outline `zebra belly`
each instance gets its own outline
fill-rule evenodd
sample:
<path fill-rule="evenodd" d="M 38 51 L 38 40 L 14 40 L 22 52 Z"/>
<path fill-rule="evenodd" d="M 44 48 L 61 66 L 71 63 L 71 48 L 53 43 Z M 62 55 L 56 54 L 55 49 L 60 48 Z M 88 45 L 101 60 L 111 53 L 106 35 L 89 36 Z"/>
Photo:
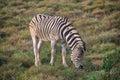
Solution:
<path fill-rule="evenodd" d="M 42 32 L 39 31 L 38 35 L 40 36 L 38 36 L 40 40 L 45 41 L 49 41 L 54 40 L 58 41 L 59 39 L 59 38 L 58 34 L 54 33 L 55 32 L 47 33 L 48 32 L 45 33 L 41 31 Z"/>

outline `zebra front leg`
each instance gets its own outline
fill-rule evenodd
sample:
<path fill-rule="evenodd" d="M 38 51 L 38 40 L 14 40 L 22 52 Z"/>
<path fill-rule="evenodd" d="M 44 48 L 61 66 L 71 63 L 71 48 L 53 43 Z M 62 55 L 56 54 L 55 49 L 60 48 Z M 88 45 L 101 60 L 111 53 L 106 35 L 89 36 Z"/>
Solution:
<path fill-rule="evenodd" d="M 33 43 L 34 52 L 35 60 L 35 66 L 39 67 L 37 66 L 41 65 L 41 63 L 39 57 L 39 51 L 37 45 L 38 47 L 38 41 L 37 37 L 32 37 Z"/>
<path fill-rule="evenodd" d="M 51 59 L 50 64 L 53 65 L 54 59 L 54 55 L 56 51 L 56 47 L 55 49 L 56 45 L 56 41 L 51 41 Z"/>
<path fill-rule="evenodd" d="M 65 67 L 69 67 L 68 66 L 66 63 L 66 44 L 62 44 L 62 58 L 63 64 Z"/>

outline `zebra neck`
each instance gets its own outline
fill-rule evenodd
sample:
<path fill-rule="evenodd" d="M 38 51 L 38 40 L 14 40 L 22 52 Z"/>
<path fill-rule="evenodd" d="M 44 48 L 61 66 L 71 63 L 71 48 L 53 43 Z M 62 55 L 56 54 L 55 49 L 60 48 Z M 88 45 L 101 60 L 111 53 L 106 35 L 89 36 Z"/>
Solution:
<path fill-rule="evenodd" d="M 75 28 L 71 28 L 67 30 L 66 30 L 64 34 L 64 39 L 69 47 L 72 49 L 70 50 L 74 50 L 76 47 L 77 46 L 81 47 L 81 49 L 85 49 L 85 43 L 84 42 L 77 31 L 76 30 Z"/>
<path fill-rule="evenodd" d="M 68 27 L 64 30 L 63 35 L 64 42 L 65 40 L 67 44 L 71 49 L 72 50 L 78 45 L 81 43 L 82 45 L 82 39 L 81 39 L 79 34 L 74 27 Z"/>
<path fill-rule="evenodd" d="M 75 28 L 75 27 L 72 26 L 71 23 L 67 22 L 69 23 L 67 23 L 62 26 L 61 25 L 60 31 L 60 35 L 62 40 L 66 42 L 67 44 L 71 49 L 72 50 L 78 45 L 80 45 L 82 48 L 84 45 L 84 43 L 79 34 Z"/>

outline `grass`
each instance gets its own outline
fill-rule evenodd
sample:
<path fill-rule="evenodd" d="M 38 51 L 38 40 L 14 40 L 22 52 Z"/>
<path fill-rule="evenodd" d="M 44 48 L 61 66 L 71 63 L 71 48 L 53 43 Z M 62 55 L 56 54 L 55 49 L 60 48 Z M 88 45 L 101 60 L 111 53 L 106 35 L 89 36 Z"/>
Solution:
<path fill-rule="evenodd" d="M 120 4 L 118 0 L 114 1 L 114 0 L 70 0 L 63 1 L 65 0 L 59 0 L 59 4 L 57 0 L 49 0 L 51 1 L 45 0 L 36 1 L 30 0 L 20 0 L 18 1 L 0 1 L 1 5 L 0 6 L 0 57 L 0 80 L 118 80 L 120 75 L 120 68 L 119 70 L 120 63 L 119 59 L 120 55 L 120 38 L 119 40 L 120 34 L 120 17 L 119 4 Z M 33 52 L 32 41 L 29 30 L 28 25 L 30 21 L 35 14 L 40 14 L 38 13 L 44 14 L 68 17 L 69 21 L 75 22 L 73 24 L 77 29 L 84 41 L 86 42 L 87 48 L 83 61 L 84 67 L 83 69 L 75 69 L 75 68 L 70 60 L 70 54 L 71 52 L 69 48 L 67 50 L 67 62 L 69 67 L 65 68 L 62 64 L 62 60 L 60 51 L 61 51 L 60 45 L 58 42 L 57 47 L 57 52 L 55 55 L 55 62 L 53 66 L 52 67 L 49 63 L 51 54 L 50 53 L 51 49 L 50 48 L 50 43 L 48 42 L 43 45 L 41 53 L 41 58 L 42 64 L 40 67 L 36 68 L 34 65 L 34 56 Z"/>

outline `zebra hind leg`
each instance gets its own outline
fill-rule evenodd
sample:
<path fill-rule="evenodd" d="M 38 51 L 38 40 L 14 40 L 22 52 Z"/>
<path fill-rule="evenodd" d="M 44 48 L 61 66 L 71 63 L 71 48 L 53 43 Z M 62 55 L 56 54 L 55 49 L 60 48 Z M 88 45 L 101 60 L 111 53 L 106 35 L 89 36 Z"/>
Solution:
<path fill-rule="evenodd" d="M 69 67 L 68 66 L 66 63 L 66 44 L 62 44 L 62 58 L 63 64 L 65 67 Z"/>
<path fill-rule="evenodd" d="M 40 51 L 43 44 L 43 41 L 41 40 L 40 39 L 37 45 L 37 48 L 40 56 Z M 39 65 L 41 65 L 41 59 L 42 58 L 38 57 L 37 58 L 39 62 Z"/>
<path fill-rule="evenodd" d="M 51 57 L 50 64 L 53 65 L 55 52 L 56 52 L 56 41 L 54 40 L 55 41 L 51 41 Z"/>

